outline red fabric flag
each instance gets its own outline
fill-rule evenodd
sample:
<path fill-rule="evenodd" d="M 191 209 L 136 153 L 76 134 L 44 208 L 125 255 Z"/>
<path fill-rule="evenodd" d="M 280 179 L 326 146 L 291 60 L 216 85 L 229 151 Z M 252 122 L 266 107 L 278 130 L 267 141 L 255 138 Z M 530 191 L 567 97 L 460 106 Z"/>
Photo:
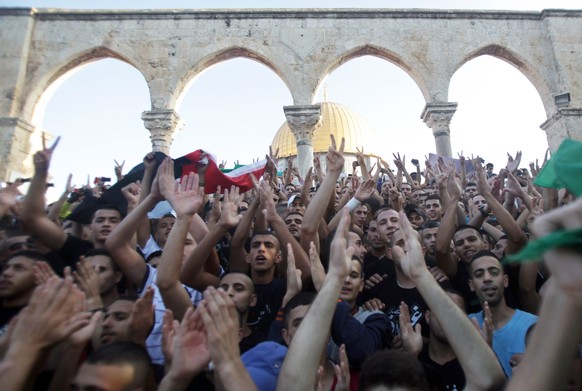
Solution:
<path fill-rule="evenodd" d="M 202 150 L 197 150 L 176 160 L 188 159 L 189 163 L 183 162 L 181 176 L 186 175 L 190 172 L 198 173 L 198 168 L 207 165 L 205 176 L 205 194 L 215 193 L 219 185 L 222 190 L 235 186 L 239 187 L 241 194 L 254 188 L 253 182 L 249 175 L 253 175 L 258 179 L 262 176 L 266 168 L 267 160 L 263 160 L 247 165 L 238 168 L 227 173 L 221 172 L 217 164 L 214 156 Z"/>

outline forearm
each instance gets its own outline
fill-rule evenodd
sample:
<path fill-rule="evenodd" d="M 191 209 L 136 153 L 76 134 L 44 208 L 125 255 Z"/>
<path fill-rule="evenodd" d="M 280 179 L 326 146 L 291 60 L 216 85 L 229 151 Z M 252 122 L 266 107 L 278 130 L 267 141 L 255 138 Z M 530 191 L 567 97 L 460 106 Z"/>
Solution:
<path fill-rule="evenodd" d="M 332 195 L 335 191 L 335 185 L 340 173 L 339 171 L 332 171 L 327 174 L 326 178 L 316 193 L 306 210 L 301 229 L 306 232 L 313 234 L 317 231 L 319 224 L 325 213 L 327 206 Z"/>
<path fill-rule="evenodd" d="M 157 204 L 157 200 L 150 196 L 148 196 L 130 213 L 125 217 L 108 237 L 106 243 L 109 250 L 123 246 L 131 241 L 136 232 L 138 226 L 144 216 Z"/>
<path fill-rule="evenodd" d="M 514 374 L 506 390 L 510 391 L 519 390 L 528 390 L 533 391 L 566 389 L 572 364 L 578 353 L 578 347 L 582 337 L 582 309 L 579 304 L 565 292 L 561 292 L 552 282 L 547 291 L 542 304 L 539 319 L 529 339 L 527 351 L 517 370 Z"/>
<path fill-rule="evenodd" d="M 180 281 L 187 285 L 191 286 L 195 283 L 197 274 L 198 275 L 203 268 L 212 250 L 221 238 L 228 230 L 228 228 L 219 223 L 216 223 L 202 241 L 199 242 L 194 250 L 182 267 L 180 274 Z"/>
<path fill-rule="evenodd" d="M 402 170 L 399 168 L 398 168 L 396 176 L 396 180 L 395 184 L 398 189 L 401 190 L 402 184 L 403 183 Z"/>
<path fill-rule="evenodd" d="M 277 389 L 281 391 L 288 390 L 310 390 L 314 389 L 317 370 L 329 331 L 339 293 L 344 280 L 328 274 L 324 283 L 296 333 L 288 351 L 279 376 Z"/>
<path fill-rule="evenodd" d="M 3 386 L 3 390 L 8 391 L 21 391 L 29 381 L 35 365 L 41 354 L 39 350 L 28 348 L 22 348 L 11 346 L 2 360 L 2 364 L 0 372 L 0 381 Z"/>
<path fill-rule="evenodd" d="M 492 212 L 496 217 L 498 222 L 504 230 L 508 238 L 508 240 L 513 246 L 507 250 L 511 253 L 516 252 L 522 247 L 526 240 L 525 234 L 510 214 L 495 198 L 490 192 L 486 192 L 483 196 L 486 200 Z"/>
<path fill-rule="evenodd" d="M 230 391 L 256 391 L 257 389 L 254 383 L 240 358 L 234 358 L 225 362 L 215 363 L 216 367 L 215 374 L 219 379 L 215 377 L 217 390 Z"/>
<path fill-rule="evenodd" d="M 437 266 L 442 269 L 449 278 L 454 278 L 457 272 L 457 263 L 450 255 L 450 246 L 456 226 L 456 208 L 447 208 L 437 232 L 435 247 Z M 458 198 L 453 198 L 450 202 L 458 202 Z"/>
<path fill-rule="evenodd" d="M 482 226 L 483 230 L 489 234 L 496 241 L 500 240 L 504 233 L 490 224 L 486 222 L 484 222 Z"/>
<path fill-rule="evenodd" d="M 193 216 L 187 215 L 185 216 L 178 216 L 176 220 L 164 247 L 164 250 L 157 270 L 156 283 L 161 290 L 166 289 L 179 282 L 180 276 L 180 271 L 186 236 L 187 235 L 189 226 Z"/>
<path fill-rule="evenodd" d="M 71 381 L 73 380 L 78 369 L 81 356 L 83 352 L 84 346 L 70 344 L 66 344 L 60 352 L 58 363 L 50 384 L 48 391 L 60 391 L 69 389 Z"/>

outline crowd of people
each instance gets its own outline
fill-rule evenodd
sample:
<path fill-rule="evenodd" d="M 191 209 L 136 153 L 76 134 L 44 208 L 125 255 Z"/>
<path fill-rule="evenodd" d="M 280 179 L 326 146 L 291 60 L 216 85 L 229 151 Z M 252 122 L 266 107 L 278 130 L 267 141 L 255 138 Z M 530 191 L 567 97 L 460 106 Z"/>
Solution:
<path fill-rule="evenodd" d="M 45 194 L 51 159 L 59 142 L 34 154 L 34 173 L 26 194 L 20 194 L 20 179 L 0 189 L 0 261 L 0 383 L 3 390 L 326 390 L 582 390 L 582 201 L 578 194 L 582 168 L 558 188 L 538 185 L 556 154 L 541 166 L 522 167 L 521 154 L 508 155 L 507 165 L 496 173 L 479 158 L 420 164 L 409 174 L 404 159 L 395 153 L 392 165 L 380 158 L 372 168 L 360 152 L 349 176 L 344 172 L 343 141 L 338 146 L 332 135 L 324 171 L 318 159 L 303 179 L 291 160 L 283 173 L 277 172 L 277 155 L 269 153 L 265 170 L 247 192 L 236 187 L 208 189 L 205 165 L 176 179 L 173 159 L 146 154 L 140 179 L 106 191 L 121 191 L 124 205 L 93 202 L 103 194 L 103 184 L 76 190 L 68 184 L 60 200 L 46 206 Z M 89 225 L 71 219 L 71 213 L 93 201 Z M 115 168 L 118 181 L 124 181 L 120 165 Z"/>

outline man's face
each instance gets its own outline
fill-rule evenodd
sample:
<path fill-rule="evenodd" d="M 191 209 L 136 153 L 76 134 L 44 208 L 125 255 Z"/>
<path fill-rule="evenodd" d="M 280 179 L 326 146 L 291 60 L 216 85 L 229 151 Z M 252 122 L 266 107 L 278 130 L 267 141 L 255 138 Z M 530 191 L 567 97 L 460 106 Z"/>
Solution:
<path fill-rule="evenodd" d="M 22 297 L 24 297 L 32 292 L 36 286 L 34 274 L 34 267 L 37 262 L 24 256 L 16 256 L 8 261 L 4 266 L 1 274 L 0 275 L 0 298 L 7 299 L 16 299 Z"/>
<path fill-rule="evenodd" d="M 265 271 L 273 269 L 276 263 L 281 262 L 281 256 L 278 239 L 271 235 L 256 235 L 252 240 L 249 254 L 247 256 L 247 262 L 251 264 L 251 269 L 255 271 Z"/>
<path fill-rule="evenodd" d="M 416 190 L 412 192 L 412 196 L 413 200 L 417 205 L 421 205 L 423 199 L 427 197 L 428 195 L 423 191 L 425 190 Z"/>
<path fill-rule="evenodd" d="M 303 216 L 299 214 L 295 213 L 289 213 L 285 219 L 285 223 L 288 229 L 291 234 L 295 239 L 299 240 L 301 235 L 301 225 L 303 220 Z"/>
<path fill-rule="evenodd" d="M 436 221 L 440 221 L 442 217 L 442 209 L 441 205 L 440 200 L 434 199 L 427 199 L 424 204 L 426 214 L 428 215 L 430 221 L 431 220 Z"/>
<path fill-rule="evenodd" d="M 390 258 L 393 260 L 396 267 L 400 268 L 400 262 L 406 253 L 405 249 L 406 243 L 404 237 L 400 229 L 393 234 L 391 241 L 391 245 L 389 253 Z"/>
<path fill-rule="evenodd" d="M 154 237 L 158 244 L 163 248 L 167 240 L 171 230 L 176 220 L 172 215 L 163 217 L 157 222 L 156 229 L 154 233 Z"/>
<path fill-rule="evenodd" d="M 351 246 L 354 248 L 354 253 L 353 255 L 357 257 L 363 262 L 367 251 L 359 235 L 353 232 L 349 232 L 348 235 L 348 247 Z"/>
<path fill-rule="evenodd" d="M 252 280 L 247 276 L 241 273 L 231 273 L 224 276 L 221 281 L 219 287 L 225 291 L 233 300 L 238 313 L 242 315 L 247 313 L 250 306 L 253 306 L 256 302 L 256 296 L 253 292 Z"/>
<path fill-rule="evenodd" d="M 93 235 L 93 240 L 97 242 L 104 242 L 107 238 L 111 231 L 118 225 L 121 220 L 121 217 L 119 212 L 115 210 L 106 209 L 96 210 L 93 220 L 91 224 L 91 228 Z"/>
<path fill-rule="evenodd" d="M 401 187 L 401 190 L 404 196 L 407 197 L 412 194 L 412 188 L 410 184 L 404 183 L 403 183 Z"/>
<path fill-rule="evenodd" d="M 469 185 L 465 187 L 465 195 L 470 199 L 472 199 L 477 193 L 477 189 L 476 185 Z"/>
<path fill-rule="evenodd" d="M 126 391 L 133 381 L 135 374 L 135 370 L 129 363 L 112 365 L 98 364 L 92 364 L 84 363 L 79 369 L 70 386 L 70 391 Z"/>
<path fill-rule="evenodd" d="M 383 181 L 381 188 L 381 192 L 383 196 L 387 196 L 389 195 L 389 191 L 392 184 L 390 181 L 385 181 L 384 183 Z"/>
<path fill-rule="evenodd" d="M 355 209 L 354 214 L 355 223 L 358 227 L 363 228 L 366 222 L 366 221 L 368 214 L 368 209 L 366 205 L 360 205 Z"/>
<path fill-rule="evenodd" d="M 428 254 L 433 255 L 434 255 L 438 227 L 434 227 L 436 228 L 426 228 L 422 230 L 422 238 L 423 242 Z"/>
<path fill-rule="evenodd" d="M 364 288 L 361 262 L 352 259 L 352 264 L 350 272 L 346 278 L 339 297 L 341 299 L 349 304 L 351 308 L 355 307 L 357 298 Z"/>
<path fill-rule="evenodd" d="M 412 212 L 408 218 L 410 222 L 414 229 L 417 229 L 423 225 L 425 221 L 422 215 L 419 214 L 415 212 Z"/>
<path fill-rule="evenodd" d="M 282 331 L 282 335 L 288 347 L 291 343 L 302 321 L 306 315 L 311 305 L 301 305 L 294 308 L 290 311 L 288 323 Z"/>
<path fill-rule="evenodd" d="M 378 225 L 376 220 L 372 220 L 369 225 L 369 227 L 367 232 L 368 240 L 374 250 L 381 250 L 385 249 L 385 243 L 380 236 L 379 230 L 378 229 Z"/>
<path fill-rule="evenodd" d="M 503 269 L 500 263 L 496 258 L 489 256 L 483 256 L 473 261 L 470 266 L 471 278 L 469 284 L 471 290 L 475 292 L 481 303 L 487 301 L 492 308 L 500 303 L 504 296 L 504 289 L 508 287 L 508 278 Z"/>
<path fill-rule="evenodd" d="M 119 281 L 121 277 L 121 273 L 114 271 L 112 264 L 113 261 L 108 256 L 102 255 L 95 255 L 86 258 L 93 268 L 97 274 L 99 279 L 99 293 L 103 295 L 116 289 L 116 285 Z"/>
<path fill-rule="evenodd" d="M 125 341 L 129 320 L 134 305 L 134 301 L 124 300 L 117 300 L 108 307 L 103 320 L 101 336 L 100 340 L 103 345 L 115 342 Z"/>
<path fill-rule="evenodd" d="M 465 229 L 455 233 L 454 238 L 453 238 L 457 254 L 461 260 L 467 263 L 471 261 L 472 256 L 478 252 L 478 251 L 486 249 L 486 244 L 478 233 L 473 229 Z"/>
<path fill-rule="evenodd" d="M 294 185 L 286 185 L 285 187 L 285 191 L 288 198 L 296 191 L 296 189 Z"/>
<path fill-rule="evenodd" d="M 336 182 L 335 189 L 336 194 L 338 194 L 339 196 L 341 189 L 341 184 L 338 182 Z"/>
<path fill-rule="evenodd" d="M 472 197 L 472 201 L 471 201 L 476 208 L 478 209 L 486 206 L 487 204 L 487 203 L 484 197 L 480 195 L 476 195 Z"/>
<path fill-rule="evenodd" d="M 305 206 L 302 200 L 301 201 L 301 197 L 297 196 L 298 197 L 295 197 L 289 208 L 289 212 L 294 212 L 304 214 L 305 210 Z"/>
<path fill-rule="evenodd" d="M 399 228 L 399 216 L 397 212 L 393 210 L 387 210 L 381 212 L 378 216 L 377 220 L 378 228 L 381 237 L 386 244 L 389 244 L 393 233 Z"/>

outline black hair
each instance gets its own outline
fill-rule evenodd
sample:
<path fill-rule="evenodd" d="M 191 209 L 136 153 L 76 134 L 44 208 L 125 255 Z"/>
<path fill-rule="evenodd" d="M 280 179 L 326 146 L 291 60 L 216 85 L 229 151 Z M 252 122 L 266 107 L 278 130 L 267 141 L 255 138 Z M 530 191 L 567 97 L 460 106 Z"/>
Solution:
<path fill-rule="evenodd" d="M 475 231 L 482 240 L 483 240 L 483 236 L 481 231 L 477 228 L 471 225 L 465 224 L 463 225 L 461 225 L 456 228 L 453 234 L 453 237 L 459 232 L 469 229 L 471 229 Z"/>
<path fill-rule="evenodd" d="M 287 305 L 285 306 L 283 318 L 284 323 L 282 327 L 288 329 L 289 325 L 289 319 L 291 311 L 297 307 L 305 305 L 311 305 L 316 297 L 316 293 L 310 292 L 300 292 L 288 301 Z"/>
<path fill-rule="evenodd" d="M 406 353 L 394 350 L 379 351 L 368 357 L 361 368 L 358 390 L 362 391 L 366 391 L 378 386 L 385 386 L 389 388 L 399 387 L 409 390 L 428 391 L 428 386 L 426 376 L 422 365 L 417 359 Z"/>
<path fill-rule="evenodd" d="M 428 229 L 437 228 L 441 225 L 440 224 L 438 221 L 430 220 L 426 222 L 420 227 L 420 230 Z"/>
<path fill-rule="evenodd" d="M 109 252 L 108 250 L 104 249 L 92 249 L 88 251 L 84 254 L 85 259 L 86 258 L 96 256 L 104 256 L 109 258 L 110 259 L 110 263 L 114 272 L 120 271 L 120 269 L 116 263 L 113 257 Z"/>
<path fill-rule="evenodd" d="M 25 250 L 21 250 L 14 253 L 9 256 L 5 261 L 5 263 L 17 257 L 24 257 L 31 260 L 36 262 L 39 261 L 43 261 L 49 263 L 50 263 L 49 259 L 43 254 L 37 251 L 33 250 L 27 250 L 29 249 Z"/>
<path fill-rule="evenodd" d="M 477 186 L 475 182 L 468 182 L 465 184 L 465 188 L 468 186 Z"/>
<path fill-rule="evenodd" d="M 439 200 L 437 201 L 441 202 L 441 200 L 439 196 L 435 194 L 431 194 L 426 197 L 424 201 L 427 202 L 425 201 L 434 200 Z"/>
<path fill-rule="evenodd" d="M 127 386 L 127 389 L 134 389 L 141 388 L 145 389 L 147 385 L 153 378 L 153 371 L 151 363 L 151 359 L 145 347 L 132 342 L 115 342 L 103 346 L 91 353 L 88 357 L 85 363 L 93 365 L 119 365 L 127 364 L 133 366 L 133 378 L 131 384 Z"/>
<path fill-rule="evenodd" d="M 469 270 L 472 276 L 472 265 L 476 260 L 481 258 L 484 257 L 492 257 L 496 259 L 499 263 L 503 271 L 503 265 L 501 260 L 499 257 L 489 250 L 481 250 L 476 253 L 473 256 L 470 261 L 469 266 Z"/>
<path fill-rule="evenodd" d="M 257 236 L 270 236 L 275 238 L 276 239 L 279 246 L 279 250 L 281 250 L 281 242 L 278 237 L 274 232 L 267 230 L 261 230 L 259 231 L 254 233 L 251 239 L 251 244 L 252 242 L 252 240 Z"/>

